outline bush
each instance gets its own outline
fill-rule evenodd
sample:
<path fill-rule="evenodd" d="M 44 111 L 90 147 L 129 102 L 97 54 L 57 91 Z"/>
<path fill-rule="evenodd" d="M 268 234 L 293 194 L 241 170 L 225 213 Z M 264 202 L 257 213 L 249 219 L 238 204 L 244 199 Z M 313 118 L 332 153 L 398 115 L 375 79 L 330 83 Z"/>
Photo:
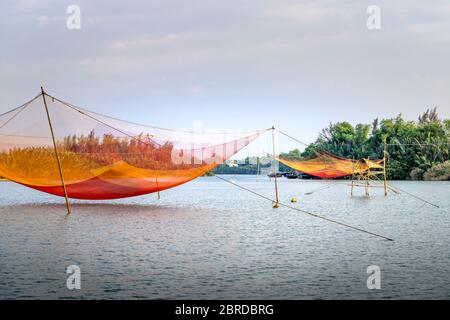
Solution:
<path fill-rule="evenodd" d="M 436 165 L 429 169 L 423 176 L 424 180 L 436 180 L 434 181 L 441 180 L 450 180 L 450 160 L 449 160 L 442 163 Z"/>
<path fill-rule="evenodd" d="M 423 178 L 424 170 L 419 168 L 415 168 L 410 172 L 410 176 L 411 180 L 422 180 Z"/>

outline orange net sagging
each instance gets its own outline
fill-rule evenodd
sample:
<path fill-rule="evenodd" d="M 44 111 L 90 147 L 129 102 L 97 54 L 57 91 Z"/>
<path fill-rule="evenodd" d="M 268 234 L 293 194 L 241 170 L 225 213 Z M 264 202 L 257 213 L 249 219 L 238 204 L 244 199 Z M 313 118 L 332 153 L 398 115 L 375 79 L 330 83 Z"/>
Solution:
<path fill-rule="evenodd" d="M 314 176 L 326 179 L 336 178 L 351 175 L 360 174 L 368 171 L 373 168 L 376 169 L 383 169 L 383 160 L 370 160 L 366 159 L 360 160 L 352 160 L 338 157 L 328 153 L 320 153 L 317 157 L 306 160 L 291 160 L 279 158 L 277 159 L 283 164 L 295 170 Z"/>
<path fill-rule="evenodd" d="M 227 134 L 215 133 L 210 134 L 171 130 L 126 122 L 85 110 L 45 94 L 36 97 L 25 104 L 0 116 L 0 176 L 29 187 L 58 196 L 64 196 L 62 185 L 43 97 L 47 104 L 49 114 L 54 131 L 56 147 L 60 160 L 68 197 L 82 199 L 111 199 L 128 197 L 146 194 L 174 187 L 201 176 L 226 160 L 258 137 L 263 131 Z"/>

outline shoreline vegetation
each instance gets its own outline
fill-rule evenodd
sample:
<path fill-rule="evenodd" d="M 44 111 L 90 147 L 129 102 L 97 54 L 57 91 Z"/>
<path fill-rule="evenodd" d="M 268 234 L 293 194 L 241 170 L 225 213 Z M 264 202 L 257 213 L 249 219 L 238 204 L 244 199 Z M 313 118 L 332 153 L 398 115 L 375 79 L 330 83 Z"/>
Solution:
<path fill-rule="evenodd" d="M 405 121 L 401 114 L 392 119 L 376 119 L 370 124 L 358 124 L 354 126 L 347 122 L 332 123 L 321 131 L 316 141 L 308 146 L 303 152 L 298 149 L 291 150 L 286 153 L 281 153 L 280 157 L 290 160 L 303 160 L 313 157 L 318 153 L 325 151 L 349 159 L 382 159 L 385 142 L 387 150 L 387 180 L 428 180 L 435 181 L 450 180 L 450 119 L 441 120 L 438 115 L 437 108 L 427 110 L 419 116 L 417 121 Z M 270 163 L 264 165 L 250 164 L 255 162 L 247 158 L 238 165 L 231 167 L 226 163 L 219 166 L 212 171 L 213 174 L 257 174 L 261 168 L 269 169 Z M 293 171 L 280 163 L 279 172 Z M 268 163 L 257 158 L 256 163 Z"/>

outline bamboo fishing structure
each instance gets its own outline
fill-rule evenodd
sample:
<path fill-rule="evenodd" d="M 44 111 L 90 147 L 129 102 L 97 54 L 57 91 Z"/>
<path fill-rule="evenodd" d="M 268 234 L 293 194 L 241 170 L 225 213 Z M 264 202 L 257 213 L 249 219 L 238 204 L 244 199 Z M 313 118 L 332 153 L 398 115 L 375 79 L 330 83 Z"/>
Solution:
<path fill-rule="evenodd" d="M 357 178 L 356 182 L 352 179 L 351 183 L 349 184 L 351 187 L 351 196 L 353 196 L 353 191 L 355 187 L 360 187 L 364 188 L 364 193 L 366 197 L 370 197 L 370 189 L 373 188 L 385 188 L 384 186 L 380 186 L 374 185 L 370 182 L 375 178 L 380 179 L 376 176 L 383 173 L 383 171 L 373 171 L 367 170 L 369 171 L 357 174 Z"/>
<path fill-rule="evenodd" d="M 351 177 L 351 183 L 348 185 L 351 186 L 351 191 L 350 193 L 352 197 L 354 193 L 354 187 L 363 187 L 366 198 L 370 196 L 370 188 L 383 188 L 384 192 L 384 196 L 388 196 L 388 191 L 396 192 L 388 186 L 387 179 L 387 155 L 386 144 L 384 144 L 383 157 L 381 163 L 383 168 L 377 168 L 378 170 L 369 167 L 368 171 L 357 173 L 356 176 L 356 183 L 355 180 L 355 174 L 353 171 Z M 375 181 L 374 178 L 379 182 L 383 185 L 373 185 L 370 181 Z M 383 175 L 383 180 L 378 176 Z M 370 157 L 364 160 L 370 161 Z"/>

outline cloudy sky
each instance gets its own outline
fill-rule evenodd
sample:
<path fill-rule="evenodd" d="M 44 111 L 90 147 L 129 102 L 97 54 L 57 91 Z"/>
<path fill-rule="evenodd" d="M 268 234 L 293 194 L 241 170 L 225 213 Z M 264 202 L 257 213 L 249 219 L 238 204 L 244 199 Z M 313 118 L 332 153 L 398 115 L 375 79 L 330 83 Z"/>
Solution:
<path fill-rule="evenodd" d="M 41 84 L 52 94 L 95 111 L 138 122 L 173 128 L 191 128 L 194 121 L 201 120 L 207 129 L 233 129 L 266 128 L 274 125 L 306 141 L 314 141 L 318 132 L 331 121 L 370 122 L 376 117 L 395 117 L 399 112 L 409 119 L 416 119 L 418 114 L 427 108 L 437 106 L 441 116 L 450 118 L 450 1 L 349 1 L 233 0 L 95 1 L 7 0 L 0 3 L 0 112 L 5 111 L 20 104 L 37 93 Z M 70 30 L 66 27 L 67 7 L 73 4 L 81 8 L 81 30 Z M 381 10 L 381 30 L 369 30 L 366 25 L 368 5 L 378 5 Z"/>

